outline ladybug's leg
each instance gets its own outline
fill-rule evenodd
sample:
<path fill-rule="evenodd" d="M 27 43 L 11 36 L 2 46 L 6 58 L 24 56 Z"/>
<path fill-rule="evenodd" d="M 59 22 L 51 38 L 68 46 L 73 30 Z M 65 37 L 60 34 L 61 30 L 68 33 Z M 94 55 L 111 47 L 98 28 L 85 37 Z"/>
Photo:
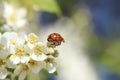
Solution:
<path fill-rule="evenodd" d="M 46 39 L 50 42 L 52 42 L 52 39 L 48 39 L 50 38 Z"/>
<path fill-rule="evenodd" d="M 51 44 L 52 49 L 53 48 L 57 47 L 56 46 L 55 43 Z"/>
<path fill-rule="evenodd" d="M 54 42 L 50 41 L 49 40 L 50 45 L 54 45 Z"/>
<path fill-rule="evenodd" d="M 64 38 L 62 38 L 62 42 L 65 42 Z"/>
<path fill-rule="evenodd" d="M 55 45 L 57 46 L 60 45 L 59 41 L 58 43 L 57 41 Z"/>
<path fill-rule="evenodd" d="M 56 42 L 55 42 L 52 44 L 56 46 Z"/>
<path fill-rule="evenodd" d="M 58 42 L 58 45 L 61 45 L 61 42 Z"/>

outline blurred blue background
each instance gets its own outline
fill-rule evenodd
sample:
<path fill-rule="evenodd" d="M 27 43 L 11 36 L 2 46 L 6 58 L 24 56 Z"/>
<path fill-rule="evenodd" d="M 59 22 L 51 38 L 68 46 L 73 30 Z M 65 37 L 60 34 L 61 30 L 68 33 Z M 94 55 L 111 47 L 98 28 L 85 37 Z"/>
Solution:
<path fill-rule="evenodd" d="M 63 16 L 65 17 L 72 18 L 74 14 L 77 10 L 86 9 L 88 10 L 88 14 L 90 15 L 90 22 L 89 29 L 93 32 L 91 32 L 92 34 L 87 36 L 89 36 L 86 46 L 85 50 L 96 66 L 97 72 L 101 78 L 101 80 L 120 80 L 120 56 L 119 58 L 120 54 L 119 48 L 120 50 L 120 43 L 119 45 L 120 39 L 119 41 L 120 35 L 120 1 L 118 0 L 57 0 L 58 3 L 62 11 Z M 42 12 L 41 14 L 40 12 L 40 22 L 43 26 L 44 27 L 48 27 L 48 25 L 53 24 L 59 19 L 55 14 L 46 12 Z M 118 56 L 119 59 L 115 58 L 112 58 L 115 56 L 109 56 L 109 54 L 111 54 L 117 56 Z M 83 16 L 81 16 L 77 18 L 81 18 Z M 65 26 L 60 26 L 63 27 Z M 108 50 L 110 51 L 105 51 Z M 117 65 L 117 69 L 116 67 Z M 53 80 L 52 78 L 51 80 Z M 88 33 L 89 35 L 89 32 Z M 119 49 L 116 49 L 117 48 Z"/>

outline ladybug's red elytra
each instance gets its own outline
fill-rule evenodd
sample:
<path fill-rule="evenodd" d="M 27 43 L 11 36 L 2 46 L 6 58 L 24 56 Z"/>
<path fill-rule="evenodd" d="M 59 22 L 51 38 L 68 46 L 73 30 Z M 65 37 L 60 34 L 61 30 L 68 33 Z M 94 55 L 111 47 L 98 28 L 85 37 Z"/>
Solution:
<path fill-rule="evenodd" d="M 57 46 L 61 44 L 61 42 L 64 42 L 64 40 L 62 36 L 58 33 L 51 33 L 48 37 L 48 39 L 47 37 L 48 43 L 49 41 L 52 46 Z"/>

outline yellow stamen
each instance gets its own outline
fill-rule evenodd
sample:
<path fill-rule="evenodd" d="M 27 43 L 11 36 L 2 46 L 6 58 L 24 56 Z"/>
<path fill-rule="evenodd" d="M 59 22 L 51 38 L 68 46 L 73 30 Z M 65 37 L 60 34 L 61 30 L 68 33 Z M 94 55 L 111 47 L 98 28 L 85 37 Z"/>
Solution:
<path fill-rule="evenodd" d="M 4 65 L 5 64 L 5 60 L 1 59 L 0 60 L 0 66 Z"/>
<path fill-rule="evenodd" d="M 38 36 L 37 36 L 33 33 L 32 33 L 28 35 L 28 43 L 29 41 L 32 45 L 33 44 L 37 42 L 38 42 Z"/>
<path fill-rule="evenodd" d="M 31 61 L 30 59 L 29 64 L 33 66 L 37 64 L 37 62 L 32 60 Z"/>
<path fill-rule="evenodd" d="M 16 54 L 20 56 L 23 56 L 25 54 L 25 50 L 22 48 L 17 48 L 16 50 Z"/>
<path fill-rule="evenodd" d="M 14 23 L 18 20 L 17 19 L 16 15 L 13 14 L 9 16 L 9 20 L 13 23 Z"/>
<path fill-rule="evenodd" d="M 44 52 L 43 47 L 44 46 L 36 45 L 34 49 L 34 53 L 37 55 L 40 55 Z"/>
<path fill-rule="evenodd" d="M 10 40 L 10 42 L 11 44 L 16 45 L 17 41 L 16 43 L 16 40 Z"/>
<path fill-rule="evenodd" d="M 29 69 L 27 65 L 23 65 L 23 71 L 25 71 L 29 70 Z"/>

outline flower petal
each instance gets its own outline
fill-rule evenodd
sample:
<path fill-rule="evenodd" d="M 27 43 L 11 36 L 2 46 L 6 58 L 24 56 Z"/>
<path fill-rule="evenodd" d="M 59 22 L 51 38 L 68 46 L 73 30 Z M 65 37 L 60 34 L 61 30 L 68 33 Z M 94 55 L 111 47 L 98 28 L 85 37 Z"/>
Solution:
<path fill-rule="evenodd" d="M 4 12 L 3 16 L 6 18 L 8 16 L 12 13 L 13 13 L 13 9 L 12 6 L 5 2 L 4 5 Z"/>
<path fill-rule="evenodd" d="M 47 63 L 48 72 L 50 73 L 54 73 L 56 71 L 56 67 L 55 64 L 51 63 Z"/>
<path fill-rule="evenodd" d="M 6 24 L 4 24 L 1 28 L 1 30 L 6 31 L 11 31 L 11 27 Z"/>
<path fill-rule="evenodd" d="M 12 55 L 11 54 L 10 59 L 13 64 L 17 64 L 20 63 L 20 58 L 16 55 Z"/>
<path fill-rule="evenodd" d="M 16 39 L 18 36 L 16 32 L 6 32 L 2 35 L 5 37 L 10 40 L 11 39 Z"/>
<path fill-rule="evenodd" d="M 42 61 L 46 59 L 48 57 L 44 54 L 38 55 L 32 54 L 31 57 L 32 59 L 38 61 Z"/>
<path fill-rule="evenodd" d="M 22 57 L 21 58 L 21 63 L 27 63 L 30 59 L 30 57 L 28 56 L 24 56 Z"/>
<path fill-rule="evenodd" d="M 17 66 L 14 72 L 15 75 L 19 75 L 22 69 L 22 65 L 18 65 L 20 66 Z"/>
<path fill-rule="evenodd" d="M 1 39 L 1 43 L 5 46 L 7 47 L 8 45 L 8 41 L 6 37 L 2 36 Z"/>
<path fill-rule="evenodd" d="M 33 49 L 34 45 L 30 43 L 28 43 L 27 46 L 31 49 Z"/>
<path fill-rule="evenodd" d="M 0 50 L 0 58 L 2 59 L 6 59 L 7 58 L 9 54 L 7 50 Z"/>
<path fill-rule="evenodd" d="M 19 28 L 23 27 L 26 23 L 27 22 L 26 19 L 20 19 L 22 20 L 18 20 L 16 23 L 16 26 Z"/>
<path fill-rule="evenodd" d="M 44 62 L 37 62 L 37 64 L 33 65 L 28 64 L 28 66 L 33 73 L 38 73 L 44 66 L 45 65 Z"/>
<path fill-rule="evenodd" d="M 3 79 L 5 79 L 8 74 L 6 69 L 0 68 L 0 80 Z"/>
<path fill-rule="evenodd" d="M 26 17 L 27 11 L 25 8 L 21 8 L 17 10 L 17 16 L 20 20 L 21 19 L 25 17 Z"/>
<path fill-rule="evenodd" d="M 24 71 L 20 73 L 19 78 L 18 80 L 24 80 L 27 74 L 27 73 L 28 72 Z"/>
<path fill-rule="evenodd" d="M 11 54 L 15 54 L 15 46 L 14 45 L 10 45 L 8 48 L 9 53 Z"/>
<path fill-rule="evenodd" d="M 7 60 L 7 67 L 10 68 L 15 68 L 17 66 L 10 61 L 11 60 Z"/>
<path fill-rule="evenodd" d="M 37 55 L 33 54 L 32 53 L 31 57 L 33 60 L 37 60 Z"/>
<path fill-rule="evenodd" d="M 42 61 L 46 59 L 48 57 L 44 54 L 38 56 L 38 61 Z"/>

